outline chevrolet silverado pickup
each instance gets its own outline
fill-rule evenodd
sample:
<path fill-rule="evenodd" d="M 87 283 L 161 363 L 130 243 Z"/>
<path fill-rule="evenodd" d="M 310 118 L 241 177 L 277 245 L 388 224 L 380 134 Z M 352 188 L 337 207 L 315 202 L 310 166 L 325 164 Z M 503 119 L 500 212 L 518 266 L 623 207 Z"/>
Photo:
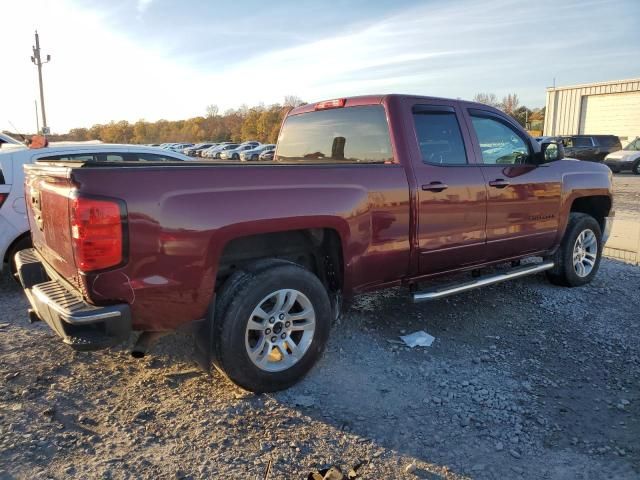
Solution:
<path fill-rule="evenodd" d="M 70 347 L 87 350 L 106 348 L 129 339 L 132 331 L 140 332 L 139 349 L 160 333 L 193 326 L 196 357 L 207 367 L 212 364 L 238 385 L 258 393 L 288 388 L 308 372 L 321 355 L 343 300 L 366 291 L 407 285 L 415 301 L 429 300 L 542 271 L 552 283 L 570 287 L 588 284 L 596 274 L 613 215 L 611 172 L 605 165 L 563 158 L 562 145 L 534 141 L 512 118 L 489 106 L 464 101 L 404 95 L 385 95 L 335 99 L 297 107 L 284 118 L 273 161 L 157 164 L 150 162 L 85 162 L 80 159 L 53 157 L 26 166 L 26 200 L 34 248 L 17 253 L 18 276 L 31 305 L 30 319 L 46 321 Z M 448 285 L 441 279 L 454 273 L 465 278 Z M 427 280 L 436 287 L 417 288 Z"/>

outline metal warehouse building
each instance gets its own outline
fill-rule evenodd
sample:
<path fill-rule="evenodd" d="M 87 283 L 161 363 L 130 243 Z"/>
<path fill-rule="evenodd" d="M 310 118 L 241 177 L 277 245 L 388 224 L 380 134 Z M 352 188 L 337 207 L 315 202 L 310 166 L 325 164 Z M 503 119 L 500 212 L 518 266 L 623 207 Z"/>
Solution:
<path fill-rule="evenodd" d="M 619 136 L 623 142 L 640 136 L 640 78 L 561 87 L 551 87 L 547 89 L 544 134 L 549 136 L 579 134 L 611 134 Z"/>

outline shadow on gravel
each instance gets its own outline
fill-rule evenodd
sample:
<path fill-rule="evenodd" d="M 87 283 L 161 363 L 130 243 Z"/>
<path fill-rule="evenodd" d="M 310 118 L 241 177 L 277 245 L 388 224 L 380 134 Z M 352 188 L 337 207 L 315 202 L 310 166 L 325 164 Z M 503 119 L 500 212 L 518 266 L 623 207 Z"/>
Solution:
<path fill-rule="evenodd" d="M 28 368 L 12 382 L 12 395 L 20 396 L 21 389 L 36 383 L 28 408 L 43 409 L 53 403 L 61 425 L 85 438 L 95 429 L 96 445 L 82 446 L 89 452 L 124 435 L 123 468 L 138 468 L 148 476 L 164 476 L 171 464 L 194 467 L 192 478 L 206 478 L 195 470 L 206 463 L 212 472 L 243 471 L 242 478 L 257 478 L 272 460 L 272 478 L 305 478 L 308 472 L 337 465 L 344 471 L 362 463 L 364 478 L 373 478 L 371 472 L 386 472 L 387 478 L 637 478 L 640 471 L 640 360 L 638 356 L 640 299 L 629 294 L 640 289 L 640 269 L 607 260 L 595 282 L 581 289 L 560 289 L 549 285 L 541 275 L 415 306 L 402 289 L 357 297 L 333 332 L 328 348 L 319 364 L 304 381 L 288 390 L 271 395 L 255 395 L 239 390 L 215 372 L 209 377 L 194 366 L 191 335 L 164 336 L 143 360 L 132 360 L 124 346 L 105 352 L 74 354 L 60 344 L 41 345 L 55 339 L 51 333 L 28 326 L 19 288 L 0 279 L 3 309 L 23 337 L 21 348 L 30 345 L 40 357 L 35 365 L 26 354 L 9 359 L 10 346 L 2 345 L 2 365 L 7 369 Z M 399 336 L 423 329 L 437 338 L 431 347 L 410 349 L 399 343 Z M 71 428 L 80 416 L 96 416 L 100 428 L 80 422 L 84 431 Z M 153 462 L 143 457 L 150 448 L 155 454 Z M 181 447 L 180 432 L 190 441 Z M 107 461 L 115 450 L 102 452 Z M 101 462 L 97 473 L 102 475 L 106 467 Z M 82 452 L 71 445 L 69 452 Z"/>

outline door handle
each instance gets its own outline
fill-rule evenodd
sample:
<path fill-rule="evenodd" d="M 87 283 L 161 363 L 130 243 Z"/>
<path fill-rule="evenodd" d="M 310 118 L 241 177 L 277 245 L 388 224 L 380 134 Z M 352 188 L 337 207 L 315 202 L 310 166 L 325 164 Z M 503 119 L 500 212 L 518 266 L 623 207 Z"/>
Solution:
<path fill-rule="evenodd" d="M 495 179 L 497 180 L 490 181 L 489 184 L 492 187 L 501 189 L 507 187 L 510 183 L 506 181 L 503 179 Z"/>
<path fill-rule="evenodd" d="M 429 183 L 431 184 L 422 185 L 422 190 L 425 191 L 440 192 L 448 188 L 448 185 L 438 181 L 434 182 Z"/>

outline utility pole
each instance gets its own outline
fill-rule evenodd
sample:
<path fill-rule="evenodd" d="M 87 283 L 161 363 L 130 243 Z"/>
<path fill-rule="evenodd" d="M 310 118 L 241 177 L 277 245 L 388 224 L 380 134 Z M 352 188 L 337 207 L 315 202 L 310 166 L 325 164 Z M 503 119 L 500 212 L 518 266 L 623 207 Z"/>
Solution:
<path fill-rule="evenodd" d="M 38 107 L 37 100 L 34 99 L 35 109 L 36 118 L 36 122 L 37 128 L 36 133 L 39 133 L 40 129 L 39 124 L 39 120 Z"/>
<path fill-rule="evenodd" d="M 49 131 L 47 124 L 46 117 L 44 99 L 42 76 L 42 65 L 49 62 L 51 58 L 50 54 L 46 56 L 46 61 L 42 62 L 40 53 L 39 36 L 37 30 L 35 32 L 35 46 L 32 46 L 33 51 L 33 55 L 30 60 L 37 66 L 38 70 L 39 87 L 40 95 L 40 101 L 42 117 L 42 133 L 46 135 Z"/>

